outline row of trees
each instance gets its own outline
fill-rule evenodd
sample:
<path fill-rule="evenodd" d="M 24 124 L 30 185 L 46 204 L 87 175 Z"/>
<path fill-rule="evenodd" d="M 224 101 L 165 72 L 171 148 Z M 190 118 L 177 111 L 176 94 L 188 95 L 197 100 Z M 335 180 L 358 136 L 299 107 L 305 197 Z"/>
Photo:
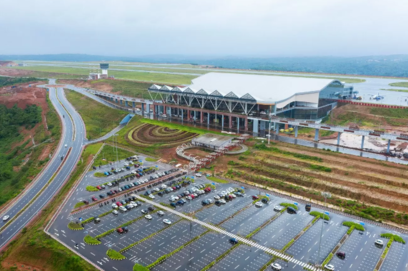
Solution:
<path fill-rule="evenodd" d="M 0 140 L 6 138 L 17 137 L 19 133 L 18 131 L 19 127 L 24 126 L 28 129 L 30 129 L 34 126 L 41 121 L 41 113 L 42 109 L 36 105 L 29 105 L 24 109 L 19 108 L 16 104 L 12 108 L 8 108 L 4 105 L 0 105 Z"/>

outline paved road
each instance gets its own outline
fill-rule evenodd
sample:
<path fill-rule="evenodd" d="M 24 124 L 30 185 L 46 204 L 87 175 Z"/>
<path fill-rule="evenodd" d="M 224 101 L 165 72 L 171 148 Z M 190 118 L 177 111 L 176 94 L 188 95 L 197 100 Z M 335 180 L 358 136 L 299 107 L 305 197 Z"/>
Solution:
<path fill-rule="evenodd" d="M 0 250 L 24 227 L 34 218 L 56 193 L 74 168 L 78 159 L 81 155 L 84 135 L 85 131 L 83 122 L 79 115 L 73 108 L 66 99 L 61 88 L 49 88 L 50 99 L 56 109 L 62 120 L 64 129 L 61 139 L 62 143 L 56 151 L 52 160 L 44 170 L 42 174 L 37 180 L 20 198 L 1 214 L 1 216 L 10 215 L 10 219 L 16 219 L 11 223 L 1 232 L 0 243 Z M 66 159 L 57 175 L 49 185 L 34 202 L 30 203 L 33 199 L 50 180 L 61 164 L 61 155 L 65 156 L 71 147 L 71 151 Z M 16 218 L 18 212 L 24 208 L 28 203 L 29 207 Z M 50 84 L 55 84 L 55 80 L 50 80 Z M 68 113 L 72 116 L 72 121 Z M 2 222 L 3 226 L 6 223 Z"/>

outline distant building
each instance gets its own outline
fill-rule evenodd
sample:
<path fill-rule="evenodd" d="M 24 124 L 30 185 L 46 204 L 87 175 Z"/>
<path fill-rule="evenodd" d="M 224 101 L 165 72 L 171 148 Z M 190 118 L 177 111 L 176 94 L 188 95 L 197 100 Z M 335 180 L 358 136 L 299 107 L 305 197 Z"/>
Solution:
<path fill-rule="evenodd" d="M 2 67 L 6 67 L 6 66 L 8 67 L 17 66 L 17 63 L 15 63 L 12 61 L 0 61 L 0 66 Z"/>

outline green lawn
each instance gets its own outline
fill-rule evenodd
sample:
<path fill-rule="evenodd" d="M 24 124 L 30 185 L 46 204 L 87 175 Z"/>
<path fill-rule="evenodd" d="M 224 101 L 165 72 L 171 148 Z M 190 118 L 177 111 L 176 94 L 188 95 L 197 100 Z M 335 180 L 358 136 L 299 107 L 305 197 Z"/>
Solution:
<path fill-rule="evenodd" d="M 133 81 L 119 80 L 112 80 L 105 79 L 101 80 L 98 80 L 90 81 L 91 84 L 103 83 L 107 83 L 113 87 L 112 92 L 117 92 L 123 95 L 134 97 L 141 98 L 151 99 L 149 94 L 148 93 L 147 89 L 153 84 L 149 83 L 146 83 Z"/>
<path fill-rule="evenodd" d="M 403 92 L 408 92 L 408 89 L 380 89 L 383 90 L 388 91 Z"/>
<path fill-rule="evenodd" d="M 395 87 L 403 87 L 408 88 L 408 82 L 397 82 L 395 83 L 391 83 L 388 85 Z"/>
<path fill-rule="evenodd" d="M 107 163 L 116 161 L 116 156 L 120 160 L 122 160 L 130 156 L 135 155 L 135 153 L 130 152 L 126 150 L 119 148 L 117 148 L 117 152 L 116 154 L 116 150 L 113 146 L 109 145 L 105 145 L 102 150 L 98 156 L 95 160 L 93 166 L 97 166 L 109 164 Z M 108 141 L 107 141 L 107 143 L 112 143 Z"/>
<path fill-rule="evenodd" d="M 88 140 L 95 139 L 100 137 L 106 134 L 119 125 L 120 121 L 129 113 L 108 107 L 96 101 L 76 92 L 71 90 L 65 89 L 66 97 L 79 113 L 85 123 L 87 135 Z"/>
<path fill-rule="evenodd" d="M 215 177 L 211 176 L 206 178 L 214 182 L 221 183 L 229 183 L 229 182 L 223 179 L 222 179 Z"/>

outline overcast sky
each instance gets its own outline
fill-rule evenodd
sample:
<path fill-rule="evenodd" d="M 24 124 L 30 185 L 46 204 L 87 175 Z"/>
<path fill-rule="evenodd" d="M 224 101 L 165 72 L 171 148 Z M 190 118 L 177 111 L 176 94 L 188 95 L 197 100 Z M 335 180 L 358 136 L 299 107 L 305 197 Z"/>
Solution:
<path fill-rule="evenodd" d="M 137 56 L 157 54 L 202 55 L 221 56 L 354 56 L 400 54 L 408 54 L 408 3 L 402 0 L 213 0 L 0 0 L 0 15 L 1 37 L 0 54 L 39 54 L 78 53 L 117 56 Z"/>

